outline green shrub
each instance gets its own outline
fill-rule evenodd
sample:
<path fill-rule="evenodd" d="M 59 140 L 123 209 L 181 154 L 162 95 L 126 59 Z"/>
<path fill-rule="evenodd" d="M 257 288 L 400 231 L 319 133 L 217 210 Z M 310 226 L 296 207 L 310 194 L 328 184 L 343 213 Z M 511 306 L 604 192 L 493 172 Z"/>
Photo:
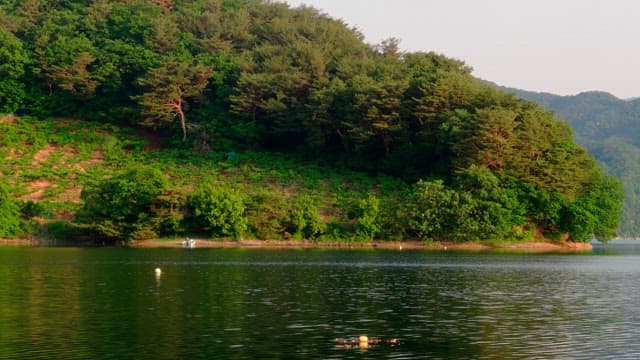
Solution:
<path fill-rule="evenodd" d="M 289 210 L 288 228 L 294 239 L 316 239 L 326 232 L 326 225 L 321 218 L 317 207 L 314 200 L 308 196 L 300 196 L 294 200 Z"/>
<path fill-rule="evenodd" d="M 369 195 L 368 197 L 359 201 L 351 212 L 351 217 L 355 219 L 354 229 L 356 238 L 360 240 L 372 240 L 379 234 L 382 228 L 380 220 L 380 201 L 375 195 Z"/>
<path fill-rule="evenodd" d="M 151 204 L 151 212 L 153 216 L 154 226 L 157 231 L 160 235 L 167 236 L 178 234 L 184 232 L 183 226 L 182 226 L 184 218 L 184 209 L 186 202 L 186 196 L 182 191 L 175 189 L 167 189 L 153 200 Z"/>
<path fill-rule="evenodd" d="M 249 228 L 251 232 L 256 238 L 265 240 L 272 239 L 281 239 L 284 235 L 288 214 L 288 206 L 286 197 L 280 193 L 265 191 L 261 191 L 250 196 L 247 202 L 246 215 L 249 222 Z"/>
<path fill-rule="evenodd" d="M 166 214 L 157 210 L 163 206 L 162 195 L 168 191 L 168 182 L 164 175 L 157 169 L 145 167 L 141 167 L 120 174 L 96 184 L 86 186 L 81 195 L 84 205 L 76 215 L 76 221 L 88 228 L 93 230 L 100 236 L 117 240 L 123 240 L 146 239 L 155 237 L 163 218 Z"/>
<path fill-rule="evenodd" d="M 85 226 L 67 222 L 65 221 L 55 221 L 47 224 L 43 229 L 41 235 L 49 239 L 53 239 L 66 242 L 73 241 L 80 241 L 95 240 L 93 236 L 89 236 L 88 231 L 93 235 L 93 229 Z"/>
<path fill-rule="evenodd" d="M 334 221 L 329 221 L 327 225 L 323 235 L 318 238 L 318 240 L 323 241 L 339 241 L 344 240 L 349 238 L 350 234 L 348 234 L 347 229 L 343 225 L 339 223 Z"/>
<path fill-rule="evenodd" d="M 570 234 L 570 240 L 578 242 L 589 242 L 594 235 L 598 240 L 605 242 L 616 236 L 622 211 L 621 204 L 624 197 L 624 193 L 620 181 L 608 175 L 597 172 L 592 175 L 592 181 L 589 187 L 578 196 L 572 203 L 565 206 L 561 212 L 561 219 L 558 226 L 562 231 Z"/>
<path fill-rule="evenodd" d="M 33 218 L 41 216 L 44 212 L 44 206 L 40 203 L 29 200 L 21 204 L 20 213 L 21 217 L 28 220 Z"/>
<path fill-rule="evenodd" d="M 22 235 L 24 231 L 23 223 L 19 217 L 20 211 L 19 207 L 15 201 L 10 196 L 4 185 L 0 182 L 0 238 L 4 238 Z"/>
<path fill-rule="evenodd" d="M 221 186 L 210 184 L 204 184 L 189 196 L 188 203 L 194 218 L 196 225 L 209 232 L 216 237 L 232 236 L 235 240 L 239 238 L 246 232 L 248 223 L 245 213 L 245 207 L 242 195 L 237 191 Z"/>
<path fill-rule="evenodd" d="M 435 237 L 442 234 L 447 222 L 446 215 L 446 209 L 450 204 L 453 195 L 451 190 L 446 189 L 442 181 L 440 180 L 430 182 L 420 181 L 416 184 L 408 200 L 406 224 L 411 234 L 416 235 L 419 239 L 427 241 L 433 241 Z"/>
<path fill-rule="evenodd" d="M 454 180 L 455 188 L 447 188 L 441 179 L 429 182 L 418 181 L 408 199 L 406 223 L 410 233 L 423 240 L 478 241 L 499 240 L 512 240 L 522 238 L 526 232 L 522 232 L 527 224 L 527 208 L 531 202 L 528 198 L 531 189 L 520 183 L 506 177 L 503 182 L 488 169 L 476 166 L 458 172 Z"/>

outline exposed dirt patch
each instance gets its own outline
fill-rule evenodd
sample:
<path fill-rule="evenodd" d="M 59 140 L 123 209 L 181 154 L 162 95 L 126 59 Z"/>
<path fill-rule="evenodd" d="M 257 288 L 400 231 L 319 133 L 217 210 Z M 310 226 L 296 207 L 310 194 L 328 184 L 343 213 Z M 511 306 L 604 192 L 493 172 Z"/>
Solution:
<path fill-rule="evenodd" d="M 46 190 L 53 186 L 50 181 L 45 179 L 41 179 L 30 183 L 28 188 L 29 194 L 25 195 L 20 198 L 21 200 L 25 200 L 38 201 L 43 199 L 44 194 Z"/>
<path fill-rule="evenodd" d="M 66 188 L 62 193 L 56 196 L 54 201 L 60 202 L 64 202 L 79 203 L 81 200 L 80 193 L 81 195 L 82 187 L 80 186 L 75 186 L 70 188 Z"/>
<path fill-rule="evenodd" d="M 32 165 L 36 166 L 41 164 L 47 161 L 51 154 L 56 150 L 55 146 L 49 144 L 44 148 L 36 153 L 32 162 Z"/>
<path fill-rule="evenodd" d="M 91 157 L 90 159 L 84 161 L 78 162 L 74 164 L 74 169 L 78 171 L 83 173 L 87 171 L 85 170 L 90 167 L 94 166 L 103 162 L 103 154 L 101 151 L 97 150 L 92 152 Z"/>
<path fill-rule="evenodd" d="M 9 153 L 5 158 L 5 160 L 10 160 L 14 159 L 23 155 L 23 152 L 15 149 L 16 148 L 11 148 L 10 150 L 9 148 Z"/>
<path fill-rule="evenodd" d="M 47 145 L 46 147 L 36 153 L 32 162 L 32 166 L 38 166 L 47 162 L 55 151 L 62 155 L 59 160 L 60 164 L 65 167 L 70 167 L 79 172 L 85 172 L 87 168 L 91 167 L 103 162 L 103 153 L 98 150 L 93 151 L 89 159 L 82 161 L 77 161 L 78 153 L 77 149 L 70 147 L 61 148 L 54 145 Z M 16 152 L 12 152 L 13 155 Z M 19 154 L 15 154 L 14 156 Z"/>
<path fill-rule="evenodd" d="M 0 116 L 0 123 L 13 124 L 15 123 L 15 116 L 11 115 L 3 115 L 5 116 Z"/>
<path fill-rule="evenodd" d="M 282 189 L 282 194 L 289 198 L 293 197 L 298 191 L 300 186 L 300 185 L 296 183 L 296 184 L 289 186 L 285 186 L 283 185 L 281 191 Z"/>
<path fill-rule="evenodd" d="M 87 161 L 97 162 L 95 163 L 103 161 L 103 155 L 102 151 L 98 150 L 94 150 L 91 155 L 91 159 Z"/>
<path fill-rule="evenodd" d="M 73 211 L 65 209 L 58 209 L 54 211 L 54 218 L 57 220 L 63 221 L 67 221 L 68 222 L 73 220 L 75 213 Z"/>

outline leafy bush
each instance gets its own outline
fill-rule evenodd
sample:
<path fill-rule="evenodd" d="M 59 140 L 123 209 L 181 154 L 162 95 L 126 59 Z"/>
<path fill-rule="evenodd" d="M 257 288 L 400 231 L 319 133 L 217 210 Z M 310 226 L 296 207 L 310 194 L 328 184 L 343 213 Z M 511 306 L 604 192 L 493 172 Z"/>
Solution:
<path fill-rule="evenodd" d="M 414 235 L 409 227 L 409 212 L 410 206 L 408 206 L 409 202 L 410 194 L 406 194 L 402 193 L 390 198 L 388 198 L 381 202 L 380 212 L 378 217 L 381 224 L 379 236 L 384 239 L 390 240 L 399 241 Z"/>
<path fill-rule="evenodd" d="M 326 228 L 323 234 L 317 239 L 320 241 L 342 241 L 351 237 L 344 225 L 334 221 L 327 222 Z"/>
<path fill-rule="evenodd" d="M 408 232 L 425 241 L 444 240 L 458 241 L 481 240 L 492 239 L 490 230 L 484 227 L 489 221 L 490 217 L 482 208 L 483 204 L 470 192 L 448 189 L 440 179 L 432 182 L 419 181 L 410 195 L 408 201 L 407 220 Z"/>
<path fill-rule="evenodd" d="M 249 222 L 249 228 L 252 234 L 259 239 L 267 240 L 270 239 L 278 239 L 283 238 L 288 215 L 288 206 L 285 196 L 281 194 L 267 191 L 261 191 L 250 196 L 247 202 L 246 216 Z"/>
<path fill-rule="evenodd" d="M 248 222 L 245 216 L 245 207 L 241 193 L 237 191 L 209 183 L 202 186 L 189 196 L 188 203 L 194 218 L 196 226 L 200 226 L 204 230 L 209 231 L 212 235 L 218 237 L 231 236 L 236 239 L 240 238 L 247 230 Z"/>
<path fill-rule="evenodd" d="M 154 199 L 151 204 L 151 213 L 153 216 L 154 225 L 160 235 L 174 235 L 183 232 L 184 209 L 186 202 L 186 197 L 184 193 L 176 189 L 168 189 Z"/>
<path fill-rule="evenodd" d="M 616 235 L 619 226 L 620 216 L 622 211 L 621 202 L 624 197 L 622 186 L 619 180 L 609 176 L 604 175 L 600 173 L 595 173 L 589 190 L 580 194 L 575 201 L 563 208 L 559 225 L 561 230 L 570 234 L 572 241 L 583 242 L 590 241 L 594 236 L 601 241 L 607 241 Z"/>
<path fill-rule="evenodd" d="M 419 239 L 427 241 L 433 241 L 437 236 L 442 235 L 449 219 L 447 219 L 447 212 L 454 196 L 454 192 L 445 188 L 444 184 L 441 180 L 428 182 L 422 180 L 415 184 L 413 191 L 410 195 L 408 200 L 406 224 L 410 234 L 416 235 Z"/>
<path fill-rule="evenodd" d="M 46 229 L 46 234 L 49 238 L 58 240 L 69 239 L 71 231 L 70 227 L 68 223 L 64 221 L 57 221 L 47 224 Z"/>
<path fill-rule="evenodd" d="M 94 234 L 93 229 L 88 226 L 82 224 L 72 223 L 65 221 L 53 221 L 55 222 L 47 223 L 45 227 L 41 228 L 41 235 L 47 238 L 65 242 L 74 241 L 82 242 L 91 241 L 97 241 L 93 236 L 88 236 Z"/>
<path fill-rule="evenodd" d="M 163 221 L 166 213 L 157 210 L 163 208 L 162 196 L 168 189 L 168 181 L 158 169 L 143 167 L 127 171 L 97 184 L 86 186 L 81 195 L 84 204 L 76 216 L 76 221 L 95 231 L 100 236 L 117 240 L 149 239 L 156 236 L 159 226 Z"/>
<path fill-rule="evenodd" d="M 42 215 L 44 211 L 44 206 L 40 203 L 29 200 L 21 204 L 20 213 L 22 218 L 27 219 L 31 219 Z"/>
<path fill-rule="evenodd" d="M 356 238 L 362 240 L 372 240 L 379 234 L 382 228 L 380 220 L 380 201 L 375 195 L 369 195 L 368 197 L 359 201 L 351 212 L 351 217 L 355 219 L 354 229 Z"/>
<path fill-rule="evenodd" d="M 474 220 L 473 229 L 466 229 L 465 231 L 470 240 L 505 240 L 515 236 L 514 227 L 524 225 L 526 221 L 526 210 L 521 207 L 518 200 L 513 193 L 506 190 L 500 182 L 499 178 L 488 169 L 474 165 L 456 174 L 456 186 L 459 191 L 469 195 L 472 199 L 473 214 L 469 220 Z"/>
<path fill-rule="evenodd" d="M 428 182 L 420 181 L 415 185 L 408 201 L 407 225 L 411 233 L 423 240 L 443 239 L 457 241 L 512 240 L 522 235 L 522 228 L 527 222 L 527 203 L 520 202 L 519 195 L 526 201 L 527 187 L 520 188 L 520 182 L 507 181 L 508 187 L 504 186 L 497 177 L 487 168 L 472 166 L 456 174 L 455 189 L 447 188 L 441 180 Z"/>
<path fill-rule="evenodd" d="M 290 232 L 295 239 L 316 239 L 322 235 L 326 230 L 326 225 L 321 218 L 317 207 L 314 200 L 308 196 L 300 196 L 294 200 L 289 211 L 288 227 Z"/>
<path fill-rule="evenodd" d="M 22 235 L 24 231 L 23 224 L 19 216 L 19 208 L 15 201 L 10 198 L 9 194 L 4 185 L 0 182 L 0 238 L 4 238 Z"/>

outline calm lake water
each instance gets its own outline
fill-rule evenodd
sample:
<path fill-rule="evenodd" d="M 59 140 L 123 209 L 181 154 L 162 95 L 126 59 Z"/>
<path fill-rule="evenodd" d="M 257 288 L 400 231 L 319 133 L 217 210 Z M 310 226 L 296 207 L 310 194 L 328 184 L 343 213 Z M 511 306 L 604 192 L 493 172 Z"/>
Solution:
<path fill-rule="evenodd" d="M 328 359 L 372 358 L 379 359 L 447 358 L 510 359 L 533 358 L 640 359 L 640 246 L 605 246 L 583 254 L 533 254 L 390 251 L 180 249 L 0 248 L 0 359 L 255 359 L 259 358 Z M 384 340 L 401 339 L 398 344 L 373 345 L 366 349 L 341 345 L 335 338 L 352 338 L 363 334 Z M 156 277 L 154 268 L 160 267 L 163 275 Z"/>

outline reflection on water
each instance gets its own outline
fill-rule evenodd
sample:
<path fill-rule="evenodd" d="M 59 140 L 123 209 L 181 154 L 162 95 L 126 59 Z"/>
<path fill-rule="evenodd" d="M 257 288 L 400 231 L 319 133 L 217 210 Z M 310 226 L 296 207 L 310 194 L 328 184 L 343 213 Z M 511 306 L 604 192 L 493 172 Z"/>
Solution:
<path fill-rule="evenodd" d="M 542 358 L 640 358 L 640 308 L 636 303 L 640 296 L 640 252 L 623 253 L 610 247 L 581 255 L 552 255 L 428 252 L 292 250 L 288 251 L 209 249 L 30 249 L 0 248 L 0 359 L 78 359 L 319 358 L 337 359 L 360 358 L 480 358 L 497 359 Z M 341 346 L 340 339 L 357 339 L 361 334 L 373 339 L 397 339 L 398 343 L 383 342 L 361 346 Z M 156 276 L 155 267 L 163 270 Z"/>
<path fill-rule="evenodd" d="M 601 255 L 640 255 L 640 241 L 636 240 L 614 240 L 607 243 L 593 242 L 593 249 L 594 253 Z"/>

